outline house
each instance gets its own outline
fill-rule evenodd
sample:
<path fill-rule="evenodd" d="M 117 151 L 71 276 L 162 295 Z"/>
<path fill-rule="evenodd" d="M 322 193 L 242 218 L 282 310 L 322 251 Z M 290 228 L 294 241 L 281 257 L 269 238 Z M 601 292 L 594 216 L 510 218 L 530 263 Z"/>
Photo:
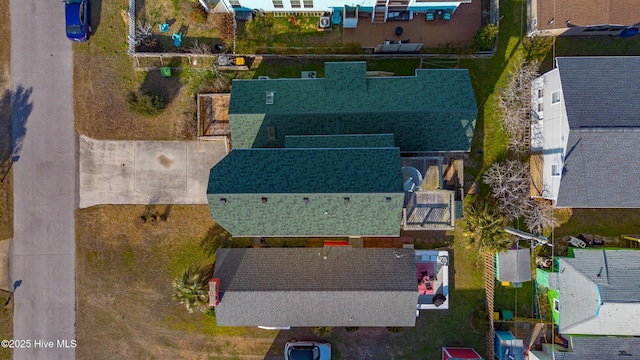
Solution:
<path fill-rule="evenodd" d="M 537 277 L 539 284 L 547 287 L 552 316 L 561 334 L 587 335 L 640 336 L 638 324 L 640 317 L 640 266 L 640 250 L 603 250 L 570 248 L 570 257 L 555 258 L 553 267 L 550 272 L 538 269 Z"/>
<path fill-rule="evenodd" d="M 503 286 L 521 287 L 523 283 L 531 280 L 531 251 L 528 247 L 523 249 L 509 249 L 495 254 L 495 273 L 496 279 L 500 281 Z"/>
<path fill-rule="evenodd" d="M 255 248 L 243 249 L 221 248 L 217 252 L 211 291 L 211 304 L 214 308 L 218 326 L 255 326 L 271 328 L 322 326 L 415 326 L 416 309 L 448 309 L 448 252 L 390 248 L 354 248 L 350 246 L 326 246 L 322 248 Z M 424 272 L 425 265 L 429 267 L 433 290 L 429 295 L 420 295 L 415 275 L 417 270 Z M 440 265 L 429 264 L 432 259 Z M 428 298 L 430 305 L 423 303 Z M 424 276 L 420 275 L 419 282 Z"/>
<path fill-rule="evenodd" d="M 640 198 L 634 193 L 640 186 L 640 152 L 637 147 L 640 142 L 640 92 L 636 91 L 640 82 L 640 57 L 574 57 L 556 59 L 556 68 L 533 80 L 532 109 L 534 120 L 532 127 L 532 153 L 542 158 L 542 179 L 539 185 L 541 197 L 555 201 L 555 207 L 590 208 L 640 208 Z"/>
<path fill-rule="evenodd" d="M 269 148 L 285 146 L 285 137 L 292 135 L 326 135 L 393 134 L 395 145 L 402 152 L 466 153 L 470 150 L 477 114 L 477 108 L 468 69 L 418 69 L 414 76 L 367 77 L 366 62 L 326 62 L 324 77 L 301 79 L 233 80 L 229 108 L 229 118 L 233 148 Z"/>
<path fill-rule="evenodd" d="M 640 24 L 640 10 L 636 0 L 597 0 L 592 1 L 574 0 L 527 0 L 527 32 L 529 36 L 586 35 L 618 35 L 628 26 Z"/>
<path fill-rule="evenodd" d="M 366 78 L 366 62 L 349 63 L 325 63 L 325 78 L 254 80 L 233 80 L 229 119 L 234 150 L 211 169 L 207 194 L 212 217 L 234 236 L 399 236 L 400 230 L 451 230 L 456 219 L 462 216 L 463 155 L 470 149 L 477 109 L 467 70 L 417 70 L 416 75 L 381 78 Z"/>
<path fill-rule="evenodd" d="M 326 148 L 234 149 L 211 169 L 207 197 L 212 218 L 235 237 L 268 236 L 399 236 L 404 196 L 399 148 L 390 147 L 373 147 L 369 148 Z M 332 144 L 338 141 L 328 140 Z"/>
<path fill-rule="evenodd" d="M 592 337 L 579 337 L 569 336 L 569 349 L 565 349 L 555 344 L 542 344 L 542 351 L 529 351 L 529 360 L 594 360 L 613 359 L 640 360 L 640 338 L 634 337 L 608 337 L 602 336 Z"/>
<path fill-rule="evenodd" d="M 278 327 L 297 326 L 301 327 L 322 326 L 415 326 L 416 310 L 418 296 L 415 278 L 416 264 L 414 249 L 372 248 L 353 248 L 349 246 L 339 247 L 311 248 L 218 249 L 216 258 L 214 275 L 220 282 L 219 294 L 220 302 L 215 308 L 217 324 L 221 326 L 257 326 Z"/>
<path fill-rule="evenodd" d="M 482 357 L 472 348 L 447 347 L 442 347 L 442 360 L 467 360 L 478 359 L 482 360 Z"/>
<path fill-rule="evenodd" d="M 262 12 L 268 12 L 278 14 L 306 14 L 321 15 L 326 14 L 331 15 L 331 19 L 325 27 L 335 24 L 342 24 L 346 28 L 352 28 L 357 26 L 359 12 L 370 14 L 371 22 L 376 23 L 384 23 L 388 21 L 404 21 L 412 19 L 416 13 L 422 13 L 426 20 L 442 19 L 446 21 L 450 20 L 460 4 L 472 2 L 469 0 L 448 1 L 442 0 L 429 0 L 425 1 L 415 0 L 360 0 L 348 3 L 343 0 L 293 0 L 289 1 L 277 0 L 201 0 L 210 11 L 234 13 L 240 18 L 244 18 L 246 13 L 251 14 L 255 8 Z"/>
<path fill-rule="evenodd" d="M 525 360 L 524 353 L 524 344 L 522 339 L 518 339 L 509 331 L 495 331 L 494 340 L 494 352 L 496 359 L 501 360 Z"/>

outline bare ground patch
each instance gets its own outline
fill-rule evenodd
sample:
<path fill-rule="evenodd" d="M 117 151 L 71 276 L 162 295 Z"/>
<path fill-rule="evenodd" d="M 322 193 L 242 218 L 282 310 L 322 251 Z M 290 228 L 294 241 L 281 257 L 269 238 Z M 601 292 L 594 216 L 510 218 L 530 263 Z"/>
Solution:
<path fill-rule="evenodd" d="M 269 350 L 277 333 L 251 328 L 224 328 L 215 326 L 215 318 L 202 313 L 187 314 L 183 306 L 171 299 L 171 280 L 187 266 L 211 263 L 199 246 L 200 241 L 213 224 L 206 206 L 172 206 L 166 221 L 161 220 L 146 224 L 140 217 L 145 211 L 145 206 L 100 206 L 76 211 L 77 243 L 77 270 L 78 358 L 97 359 L 115 358 L 246 359 L 262 359 Z M 166 212 L 165 205 L 156 207 L 160 213 Z"/>

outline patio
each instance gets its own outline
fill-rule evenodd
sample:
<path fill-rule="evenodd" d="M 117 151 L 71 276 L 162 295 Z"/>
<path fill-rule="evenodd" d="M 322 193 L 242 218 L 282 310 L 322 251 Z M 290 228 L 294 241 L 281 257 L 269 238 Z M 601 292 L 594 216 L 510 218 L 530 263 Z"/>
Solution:
<path fill-rule="evenodd" d="M 413 19 L 406 21 L 388 21 L 384 23 L 372 23 L 371 13 L 359 11 L 357 28 L 343 28 L 343 44 L 354 43 L 360 43 L 363 48 L 374 48 L 387 40 L 391 40 L 397 43 L 402 40 L 409 40 L 413 43 L 421 43 L 426 47 L 436 47 L 443 44 L 452 43 L 461 43 L 470 42 L 481 24 L 481 0 L 474 0 L 469 4 L 461 4 L 451 16 L 449 21 L 439 19 L 428 21 L 424 12 L 413 13 Z M 396 30 L 399 26 L 403 29 L 401 35 L 396 35 Z"/>
<path fill-rule="evenodd" d="M 416 250 L 416 276 L 418 284 L 418 290 L 419 294 L 418 303 L 418 309 L 448 309 L 448 294 L 449 256 L 448 251 Z M 438 295 L 442 295 L 446 297 L 445 301 L 439 306 L 434 305 L 434 298 Z M 426 284 L 427 280 L 430 283 Z"/>

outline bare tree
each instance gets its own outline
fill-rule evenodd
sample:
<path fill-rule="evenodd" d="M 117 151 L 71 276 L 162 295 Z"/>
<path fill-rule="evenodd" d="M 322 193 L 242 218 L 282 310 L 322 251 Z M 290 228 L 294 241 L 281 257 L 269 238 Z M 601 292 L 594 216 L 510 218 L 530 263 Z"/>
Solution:
<path fill-rule="evenodd" d="M 525 222 L 530 232 L 537 234 L 542 234 L 544 230 L 546 230 L 558 226 L 558 222 L 554 215 L 552 206 L 548 202 L 541 199 L 529 199 L 529 205 L 525 214 L 524 217 Z"/>
<path fill-rule="evenodd" d="M 497 199 L 499 210 L 512 220 L 522 217 L 527 212 L 528 202 L 530 191 L 530 172 L 528 164 L 517 160 L 506 160 L 505 162 L 492 164 L 490 168 L 486 170 L 483 176 L 483 182 L 490 186 L 494 197 Z"/>
<path fill-rule="evenodd" d="M 531 83 L 534 78 L 538 76 L 539 62 L 527 62 L 520 58 L 516 60 L 514 69 L 509 73 L 506 86 L 500 89 L 498 96 L 498 106 L 502 113 L 502 127 L 509 137 L 508 147 L 515 155 L 520 156 L 526 154 L 529 148 L 529 138 L 527 134 L 531 125 L 530 106 L 531 108 Z"/>
<path fill-rule="evenodd" d="M 156 47 L 157 43 L 152 28 L 148 25 L 142 22 L 138 21 L 136 25 L 135 38 L 135 43 L 136 47 L 142 44 L 150 48 Z"/>
<path fill-rule="evenodd" d="M 189 52 L 193 54 L 204 55 L 206 55 L 211 54 L 211 50 L 209 46 L 205 43 L 201 43 L 196 39 L 191 47 L 190 46 Z"/>

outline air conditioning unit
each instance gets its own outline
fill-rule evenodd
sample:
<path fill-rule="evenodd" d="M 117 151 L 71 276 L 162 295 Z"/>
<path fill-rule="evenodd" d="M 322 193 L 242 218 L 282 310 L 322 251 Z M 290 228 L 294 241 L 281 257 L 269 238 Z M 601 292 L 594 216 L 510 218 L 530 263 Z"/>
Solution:
<path fill-rule="evenodd" d="M 330 17 L 322 16 L 324 17 L 320 17 L 318 27 L 323 29 L 332 27 L 331 26 L 331 21 Z"/>
<path fill-rule="evenodd" d="M 317 75 L 316 71 L 302 71 L 301 74 L 301 78 L 306 78 L 313 79 L 317 77 Z"/>

